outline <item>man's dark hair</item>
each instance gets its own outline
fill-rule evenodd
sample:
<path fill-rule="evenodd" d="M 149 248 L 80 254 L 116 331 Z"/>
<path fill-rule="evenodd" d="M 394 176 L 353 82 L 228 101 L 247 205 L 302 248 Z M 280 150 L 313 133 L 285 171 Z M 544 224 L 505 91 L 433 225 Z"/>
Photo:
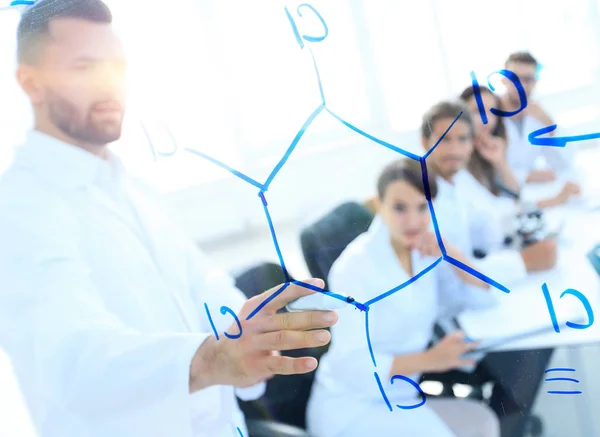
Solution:
<path fill-rule="evenodd" d="M 517 63 L 521 63 L 533 65 L 537 68 L 538 64 L 537 60 L 527 51 L 521 51 L 510 54 L 504 65 L 507 66 L 509 62 Z"/>
<path fill-rule="evenodd" d="M 405 181 L 420 192 L 425 195 L 421 165 L 418 161 L 404 158 L 399 160 L 394 161 L 387 165 L 382 171 L 378 179 L 377 186 L 378 195 L 380 200 L 384 199 L 388 186 L 395 181 Z M 438 189 L 434 173 L 432 169 L 428 169 L 428 182 L 432 200 L 437 196 Z"/>
<path fill-rule="evenodd" d="M 98 23 L 112 23 L 112 15 L 107 5 L 100 0 L 41 0 L 24 12 L 19 23 L 17 34 L 17 51 L 19 63 L 34 63 L 39 60 L 43 49 L 43 45 L 49 36 L 49 25 L 52 20 L 63 18 L 76 18 Z"/>
<path fill-rule="evenodd" d="M 466 106 L 460 101 L 442 101 L 435 105 L 427 111 L 423 117 L 421 128 L 421 136 L 427 138 L 431 136 L 433 132 L 433 126 L 438 120 L 445 119 L 455 119 L 462 112 L 459 121 L 467 122 L 472 138 L 475 134 L 475 126 L 472 114 Z"/>

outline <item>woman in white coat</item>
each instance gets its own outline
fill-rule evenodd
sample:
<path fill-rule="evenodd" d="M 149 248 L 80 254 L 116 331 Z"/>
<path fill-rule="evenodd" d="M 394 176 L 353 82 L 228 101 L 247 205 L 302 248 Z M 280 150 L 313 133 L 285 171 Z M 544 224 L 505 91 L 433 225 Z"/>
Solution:
<path fill-rule="evenodd" d="M 367 313 L 352 310 L 339 312 L 339 322 L 332 330 L 332 343 L 317 372 L 307 412 L 309 429 L 317 437 L 409 436 L 446 437 L 490 437 L 499 435 L 498 419 L 490 410 L 474 401 L 453 399 L 425 399 L 415 383 L 423 372 L 439 372 L 472 364 L 464 355 L 475 347 L 459 331 L 446 336 L 436 345 L 427 350 L 435 321 L 443 311 L 456 311 L 468 306 L 483 307 L 495 304 L 495 297 L 487 285 L 442 261 L 441 254 L 435 235 L 429 232 L 430 216 L 419 163 L 402 159 L 391 164 L 383 170 L 378 183 L 379 214 L 367 232 L 352 242 L 333 265 L 329 278 L 331 291 L 348 294 L 370 305 Z M 448 254 L 466 264 L 467 260 L 450 245 L 445 244 Z M 431 197 L 436 196 L 437 186 L 434 177 L 429 177 Z"/>
<path fill-rule="evenodd" d="M 460 98 L 469 108 L 474 115 L 476 134 L 473 142 L 474 150 L 467 168 L 472 176 L 473 191 L 480 194 L 478 201 L 489 203 L 491 209 L 509 211 L 515 209 L 507 197 L 502 197 L 502 188 L 507 189 L 518 196 L 521 189 L 518 179 L 510 165 L 508 155 L 509 145 L 507 135 L 507 129 L 503 119 L 490 112 L 488 108 L 501 108 L 501 99 L 485 86 L 480 86 L 481 96 L 484 106 L 487 110 L 488 123 L 484 125 L 478 115 L 478 107 L 473 87 L 469 86 L 460 94 Z M 580 194 L 580 186 L 573 182 L 567 181 L 559 192 L 554 196 L 537 201 L 536 206 L 541 209 L 554 207 L 567 203 L 571 198 Z M 522 147 L 523 144 L 517 143 L 509 146 L 514 147 Z M 526 143 L 527 147 L 534 147 Z"/>

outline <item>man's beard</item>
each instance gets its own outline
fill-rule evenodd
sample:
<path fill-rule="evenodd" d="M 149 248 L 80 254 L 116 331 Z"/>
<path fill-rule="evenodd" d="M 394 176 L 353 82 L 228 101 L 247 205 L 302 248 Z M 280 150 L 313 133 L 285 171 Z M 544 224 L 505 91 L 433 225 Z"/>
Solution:
<path fill-rule="evenodd" d="M 93 145 L 102 146 L 115 141 L 121 137 L 122 119 L 117 122 L 110 123 L 95 123 L 92 117 L 92 112 L 95 106 L 107 102 L 96 102 L 89 108 L 83 120 L 79 117 L 77 108 L 66 99 L 51 91 L 47 90 L 49 116 L 50 120 L 58 129 L 71 138 L 78 141 Z"/>

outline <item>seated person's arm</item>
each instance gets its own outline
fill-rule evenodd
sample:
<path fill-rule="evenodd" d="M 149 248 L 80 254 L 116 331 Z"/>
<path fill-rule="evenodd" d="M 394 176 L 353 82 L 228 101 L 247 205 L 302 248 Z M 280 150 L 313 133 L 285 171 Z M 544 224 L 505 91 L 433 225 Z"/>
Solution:
<path fill-rule="evenodd" d="M 537 208 L 542 209 L 549 208 L 562 205 L 568 202 L 572 198 L 579 195 L 581 193 L 581 189 L 579 185 L 575 183 L 571 182 L 566 182 L 562 189 L 558 194 L 554 196 L 549 198 L 543 199 L 537 202 Z"/>
<path fill-rule="evenodd" d="M 535 183 L 550 182 L 556 180 L 557 177 L 553 169 L 536 169 L 531 171 L 530 171 L 527 177 L 526 182 L 531 183 Z"/>
<path fill-rule="evenodd" d="M 464 354 L 476 348 L 479 343 L 466 341 L 463 332 L 457 331 L 447 335 L 438 343 L 426 351 L 410 354 L 396 356 L 393 361 L 390 373 L 390 378 L 394 375 L 409 375 L 418 373 L 441 372 L 475 364 L 474 360 L 461 358 Z"/>

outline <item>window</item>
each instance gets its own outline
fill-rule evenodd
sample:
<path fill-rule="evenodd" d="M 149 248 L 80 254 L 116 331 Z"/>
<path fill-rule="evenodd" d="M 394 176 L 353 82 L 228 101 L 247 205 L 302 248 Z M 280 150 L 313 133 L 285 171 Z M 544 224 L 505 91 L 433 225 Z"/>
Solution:
<path fill-rule="evenodd" d="M 391 126 L 396 131 L 414 130 L 419 126 L 423 113 L 437 101 L 447 95 L 447 88 L 442 57 L 440 50 L 431 2 L 427 1 L 401 2 L 393 0 L 363 1 L 366 16 L 366 22 L 374 55 L 374 65 L 381 80 L 382 91 Z"/>

